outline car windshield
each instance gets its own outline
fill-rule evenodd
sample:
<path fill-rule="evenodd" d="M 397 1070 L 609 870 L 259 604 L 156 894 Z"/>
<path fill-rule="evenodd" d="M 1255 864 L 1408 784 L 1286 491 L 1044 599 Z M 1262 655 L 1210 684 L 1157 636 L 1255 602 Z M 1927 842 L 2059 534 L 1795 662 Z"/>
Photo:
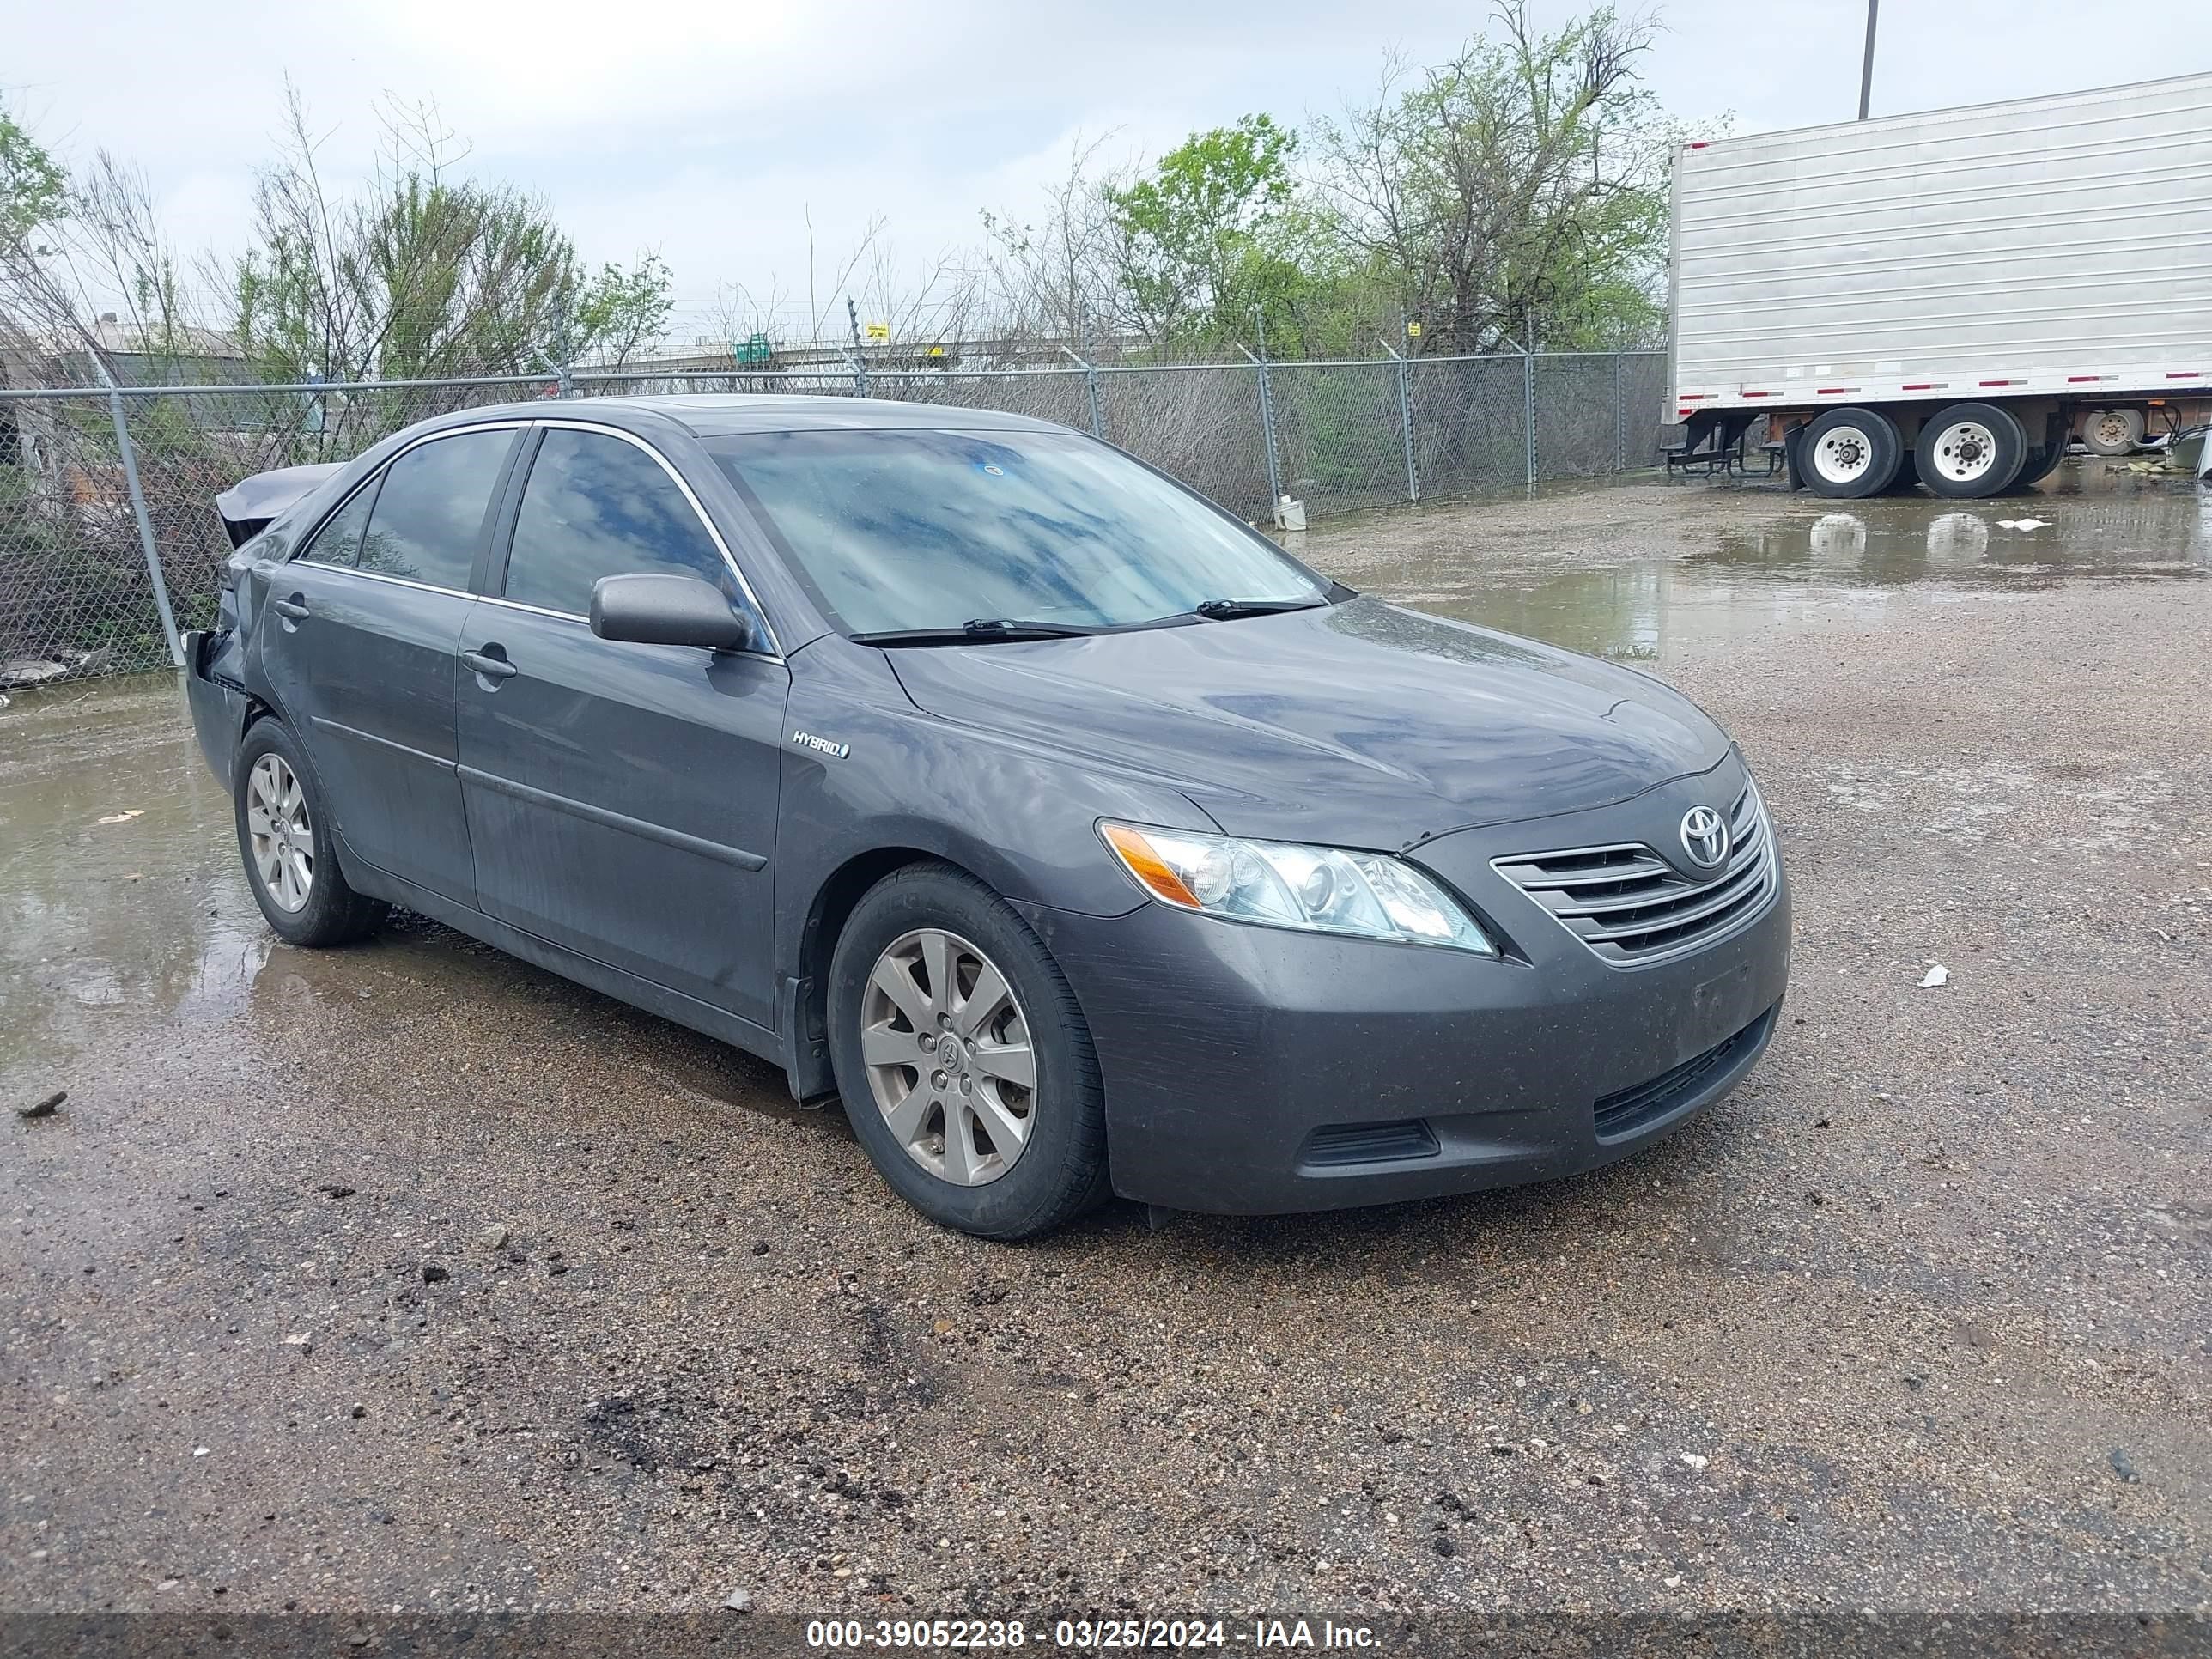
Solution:
<path fill-rule="evenodd" d="M 1042 623 L 1088 629 L 1127 626 L 1188 615 L 1206 600 L 1231 599 L 1284 605 L 1325 603 L 1328 586 L 1244 526 L 1106 446 L 1070 433 L 872 429 L 750 434 L 708 439 L 706 447 L 765 518 L 799 572 L 850 634 L 961 629 L 970 622 Z"/>

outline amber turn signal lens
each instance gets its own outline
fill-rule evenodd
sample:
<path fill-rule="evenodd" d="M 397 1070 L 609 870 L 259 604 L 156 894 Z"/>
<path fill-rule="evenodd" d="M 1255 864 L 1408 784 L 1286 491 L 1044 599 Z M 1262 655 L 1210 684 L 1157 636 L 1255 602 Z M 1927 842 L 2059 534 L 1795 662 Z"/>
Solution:
<path fill-rule="evenodd" d="M 1161 900 L 1188 908 L 1200 908 L 1199 901 L 1171 868 L 1160 858 L 1140 832 L 1123 825 L 1110 823 L 1101 825 L 1101 833 L 1119 858 L 1144 886 Z"/>

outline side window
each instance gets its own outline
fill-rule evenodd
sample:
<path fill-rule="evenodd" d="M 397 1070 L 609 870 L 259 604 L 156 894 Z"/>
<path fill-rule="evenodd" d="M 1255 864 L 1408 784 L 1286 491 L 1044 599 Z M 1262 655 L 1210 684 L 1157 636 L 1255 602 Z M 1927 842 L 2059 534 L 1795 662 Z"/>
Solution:
<path fill-rule="evenodd" d="M 739 595 L 725 560 L 693 507 L 655 458 L 636 446 L 605 434 L 555 428 L 548 430 L 530 472 L 515 526 L 505 583 L 505 596 L 525 604 L 580 616 L 589 615 L 592 588 L 599 577 L 620 574 L 684 574 L 708 580 L 735 602 Z"/>
<path fill-rule="evenodd" d="M 313 538 L 295 556 L 317 562 L 351 568 L 357 563 L 365 526 L 378 487 L 374 480 L 358 490 L 322 526 Z"/>
<path fill-rule="evenodd" d="M 404 453 L 388 467 L 369 517 L 358 562 L 362 569 L 459 590 L 466 590 L 495 486 L 517 433 L 511 428 L 466 432 L 427 442 Z"/>

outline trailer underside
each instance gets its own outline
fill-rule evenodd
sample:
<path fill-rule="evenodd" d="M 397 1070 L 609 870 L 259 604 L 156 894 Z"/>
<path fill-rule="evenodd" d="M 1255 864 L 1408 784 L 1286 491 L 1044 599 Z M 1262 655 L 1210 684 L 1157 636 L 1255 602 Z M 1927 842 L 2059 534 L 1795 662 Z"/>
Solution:
<path fill-rule="evenodd" d="M 1729 451 L 1763 423 L 1768 447 L 1779 447 L 1792 485 L 1829 499 L 1856 499 L 1920 484 L 1938 495 L 1962 499 L 1987 498 L 2032 485 L 2053 470 L 2074 441 L 2105 455 L 2124 455 L 2145 442 L 2178 443 L 2212 422 L 2212 395 L 2077 398 L 2051 396 L 1971 398 L 1951 403 L 1931 398 L 1782 407 L 1742 404 L 1694 409 L 1686 417 L 1685 450 Z"/>

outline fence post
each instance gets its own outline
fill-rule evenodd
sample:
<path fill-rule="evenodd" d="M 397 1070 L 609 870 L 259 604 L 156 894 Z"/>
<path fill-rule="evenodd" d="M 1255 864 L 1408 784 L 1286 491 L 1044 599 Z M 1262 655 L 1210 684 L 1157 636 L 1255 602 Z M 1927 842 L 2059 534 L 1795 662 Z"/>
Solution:
<path fill-rule="evenodd" d="M 857 396 L 866 398 L 869 390 L 868 377 L 855 301 L 848 295 L 848 302 L 849 324 L 854 349 L 854 368 Z"/>
<path fill-rule="evenodd" d="M 571 369 L 565 361 L 556 361 L 549 350 L 539 350 L 536 358 L 554 378 L 556 384 L 555 396 L 558 398 L 569 398 L 577 395 Z"/>
<path fill-rule="evenodd" d="M 173 665 L 181 669 L 185 665 L 184 654 L 142 489 L 121 393 L 105 364 L 94 360 L 99 380 L 106 386 L 127 491 L 150 580 L 156 607 Z"/>
<path fill-rule="evenodd" d="M 1063 343 L 1059 349 L 1082 369 L 1085 374 L 1091 430 L 1094 437 L 1103 440 L 1105 434 L 1098 373 L 1095 366 Z"/>
<path fill-rule="evenodd" d="M 1524 352 L 1524 415 L 1527 483 L 1531 489 L 1536 484 L 1538 474 L 1538 457 L 1536 424 L 1535 356 L 1533 350 L 1533 335 L 1531 348 Z"/>
<path fill-rule="evenodd" d="M 1414 434 L 1410 394 L 1408 361 L 1387 342 L 1378 342 L 1394 361 L 1401 426 L 1406 475 L 1409 501 L 1417 504 L 1420 499 L 1416 466 Z"/>
<path fill-rule="evenodd" d="M 1625 380 L 1625 354 L 1617 350 L 1614 354 L 1614 381 L 1616 428 L 1616 474 L 1626 471 Z"/>
<path fill-rule="evenodd" d="M 1259 401 L 1270 496 L 1270 516 L 1272 520 L 1282 498 L 1267 365 L 1263 332 L 1261 337 L 1261 355 L 1256 356 L 1239 342 L 1238 349 L 1257 368 Z"/>

